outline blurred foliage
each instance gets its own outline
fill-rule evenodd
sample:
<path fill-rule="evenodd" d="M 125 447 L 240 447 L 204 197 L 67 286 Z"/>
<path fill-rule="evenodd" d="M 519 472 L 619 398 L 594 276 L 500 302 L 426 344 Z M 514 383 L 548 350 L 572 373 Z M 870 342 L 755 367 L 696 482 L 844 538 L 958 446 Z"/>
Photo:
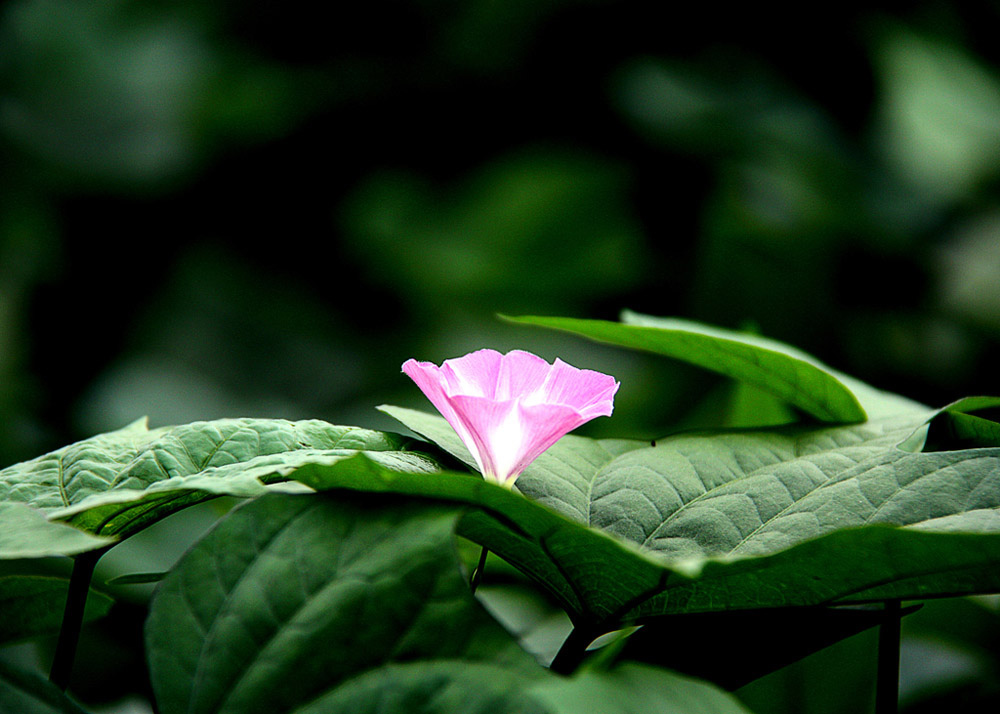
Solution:
<path fill-rule="evenodd" d="M 1000 352 L 1000 51 L 993 37 L 1000 15 L 998 3 L 848 3 L 809 12 L 755 6 L 663 8 L 656 2 L 594 0 L 392 0 L 344 6 L 268 1 L 9 0 L 0 6 L 0 421 L 0 467 L 148 414 L 153 426 L 221 416 L 315 417 L 390 429 L 373 408 L 377 403 L 423 404 L 398 371 L 406 357 L 440 360 L 480 346 L 526 349 L 613 373 L 623 382 L 615 417 L 586 427 L 593 433 L 660 435 L 692 413 L 704 424 L 728 387 L 681 365 L 653 377 L 652 360 L 499 322 L 494 313 L 535 313 L 614 319 L 622 307 L 755 330 L 799 346 L 845 372 L 939 407 L 967 394 L 1000 394 L 995 364 Z"/>
<path fill-rule="evenodd" d="M 970 712 L 986 712 L 995 710 L 1000 701 L 1000 667 L 997 656 L 1000 651 L 1000 600 L 997 595 L 928 602 L 921 611 L 904 619 L 900 687 L 901 707 L 904 712 L 927 712 L 947 710 Z"/>

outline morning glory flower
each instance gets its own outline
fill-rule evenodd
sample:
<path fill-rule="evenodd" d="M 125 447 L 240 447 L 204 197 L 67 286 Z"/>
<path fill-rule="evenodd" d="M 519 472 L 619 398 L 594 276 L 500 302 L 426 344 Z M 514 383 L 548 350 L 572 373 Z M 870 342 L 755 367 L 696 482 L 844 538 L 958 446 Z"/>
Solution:
<path fill-rule="evenodd" d="M 610 416 L 619 383 L 612 377 L 596 371 L 575 368 L 558 359 L 552 364 L 533 354 L 518 350 L 502 354 L 494 350 L 483 349 L 455 359 L 445 360 L 441 366 L 409 359 L 401 368 L 410 377 L 455 430 L 472 455 L 485 479 L 510 487 L 528 465 L 566 433 L 599 416 Z"/>

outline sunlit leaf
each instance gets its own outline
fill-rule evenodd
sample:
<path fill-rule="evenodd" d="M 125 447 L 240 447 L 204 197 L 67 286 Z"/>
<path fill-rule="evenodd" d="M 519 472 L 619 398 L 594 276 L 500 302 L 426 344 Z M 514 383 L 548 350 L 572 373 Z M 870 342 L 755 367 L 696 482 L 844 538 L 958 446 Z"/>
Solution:
<path fill-rule="evenodd" d="M 463 532 L 530 573 L 552 590 L 575 619 L 594 621 L 637 618 L 674 613 L 871 601 L 886 598 L 920 598 L 1000 589 L 1000 448 L 914 454 L 895 447 L 923 421 L 923 414 L 838 427 L 795 427 L 677 435 L 643 445 L 565 437 L 523 473 L 516 486 L 537 509 L 464 484 L 463 500 L 480 504 L 499 516 L 492 526 L 471 516 L 463 520 Z M 433 474 L 402 483 L 404 477 L 376 477 L 372 483 L 307 468 L 310 486 L 330 485 L 454 497 L 456 480 Z M 448 427 L 441 418 L 397 408 L 382 408 L 432 440 Z M 446 435 L 438 444 L 449 451 L 456 444 Z"/>
<path fill-rule="evenodd" d="M 854 379 L 833 370 L 811 356 L 783 343 L 751 334 L 731 331 L 681 319 L 652 317 L 625 311 L 621 323 L 596 320 L 530 316 L 505 318 L 511 321 L 562 330 L 603 342 L 671 357 L 720 373 L 764 390 L 820 421 L 839 423 L 851 423 L 921 409 L 920 405 L 898 396 L 880 392 Z"/>
<path fill-rule="evenodd" d="M 20 502 L 0 502 L 0 559 L 34 558 L 61 555 L 71 555 L 108 546 L 114 543 L 112 538 L 94 536 L 78 529 L 64 524 L 47 520 L 43 511 Z"/>
<path fill-rule="evenodd" d="M 283 480 L 283 474 L 303 462 L 336 460 L 364 451 L 393 469 L 428 471 L 436 467 L 428 457 L 407 450 L 410 441 L 397 435 L 313 421 L 293 422 L 275 419 L 226 419 L 148 430 L 143 420 L 121 430 L 99 435 L 0 471 L 0 503 L 25 503 L 45 513 L 50 519 L 64 522 L 91 533 L 106 536 L 125 537 L 183 507 L 216 495 L 251 497 L 268 492 L 267 483 Z"/>

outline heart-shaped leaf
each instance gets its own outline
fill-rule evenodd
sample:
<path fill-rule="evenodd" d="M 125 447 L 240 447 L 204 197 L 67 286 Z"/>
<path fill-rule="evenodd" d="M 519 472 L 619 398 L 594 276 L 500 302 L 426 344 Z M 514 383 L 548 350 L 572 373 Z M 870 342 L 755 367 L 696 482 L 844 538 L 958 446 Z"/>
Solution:
<path fill-rule="evenodd" d="M 456 510 L 398 503 L 377 508 L 360 501 L 341 502 L 319 495 L 271 496 L 253 501 L 232 514 L 194 548 L 160 585 L 151 608 L 147 639 L 156 698 L 163 713 L 339 711 L 381 689 L 399 689 L 411 704 L 440 692 L 450 662 L 467 660 L 466 684 L 480 686 L 480 702 L 469 700 L 470 711 L 483 711 L 491 699 L 519 701 L 513 679 L 533 673 L 534 664 L 487 615 L 471 603 L 467 586 L 459 574 L 452 541 Z"/>
<path fill-rule="evenodd" d="M 588 674 L 572 679 L 559 678 L 534 662 L 474 600 L 459 569 L 452 535 L 460 510 L 440 503 L 342 494 L 267 495 L 235 510 L 189 552 L 156 590 L 147 626 L 147 641 L 154 692 L 162 714 L 336 714 L 377 713 L 563 714 L 567 702 L 608 695 L 613 687 L 626 687 L 618 703 L 608 699 L 602 713 L 631 714 L 640 703 L 654 703 L 665 711 L 680 711 L 692 701 L 710 704 L 723 714 L 744 714 L 735 700 L 711 686 L 650 668 L 630 666 L 612 674 Z M 347 470 L 367 464 L 383 475 L 391 473 L 363 457 L 313 468 Z M 518 498 L 500 488 L 462 476 L 452 476 Z M 405 480 L 417 475 L 397 474 Z"/>

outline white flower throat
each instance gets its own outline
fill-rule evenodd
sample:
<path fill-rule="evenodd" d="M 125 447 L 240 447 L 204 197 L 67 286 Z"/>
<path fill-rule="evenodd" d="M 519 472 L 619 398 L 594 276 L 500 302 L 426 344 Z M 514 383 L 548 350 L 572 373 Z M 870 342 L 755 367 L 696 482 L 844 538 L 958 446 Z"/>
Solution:
<path fill-rule="evenodd" d="M 497 472 L 494 476 L 501 484 L 509 477 L 517 465 L 517 460 L 522 451 L 525 437 L 525 430 L 520 414 L 518 400 L 514 400 L 501 423 L 489 434 L 489 438 L 495 467 Z"/>

